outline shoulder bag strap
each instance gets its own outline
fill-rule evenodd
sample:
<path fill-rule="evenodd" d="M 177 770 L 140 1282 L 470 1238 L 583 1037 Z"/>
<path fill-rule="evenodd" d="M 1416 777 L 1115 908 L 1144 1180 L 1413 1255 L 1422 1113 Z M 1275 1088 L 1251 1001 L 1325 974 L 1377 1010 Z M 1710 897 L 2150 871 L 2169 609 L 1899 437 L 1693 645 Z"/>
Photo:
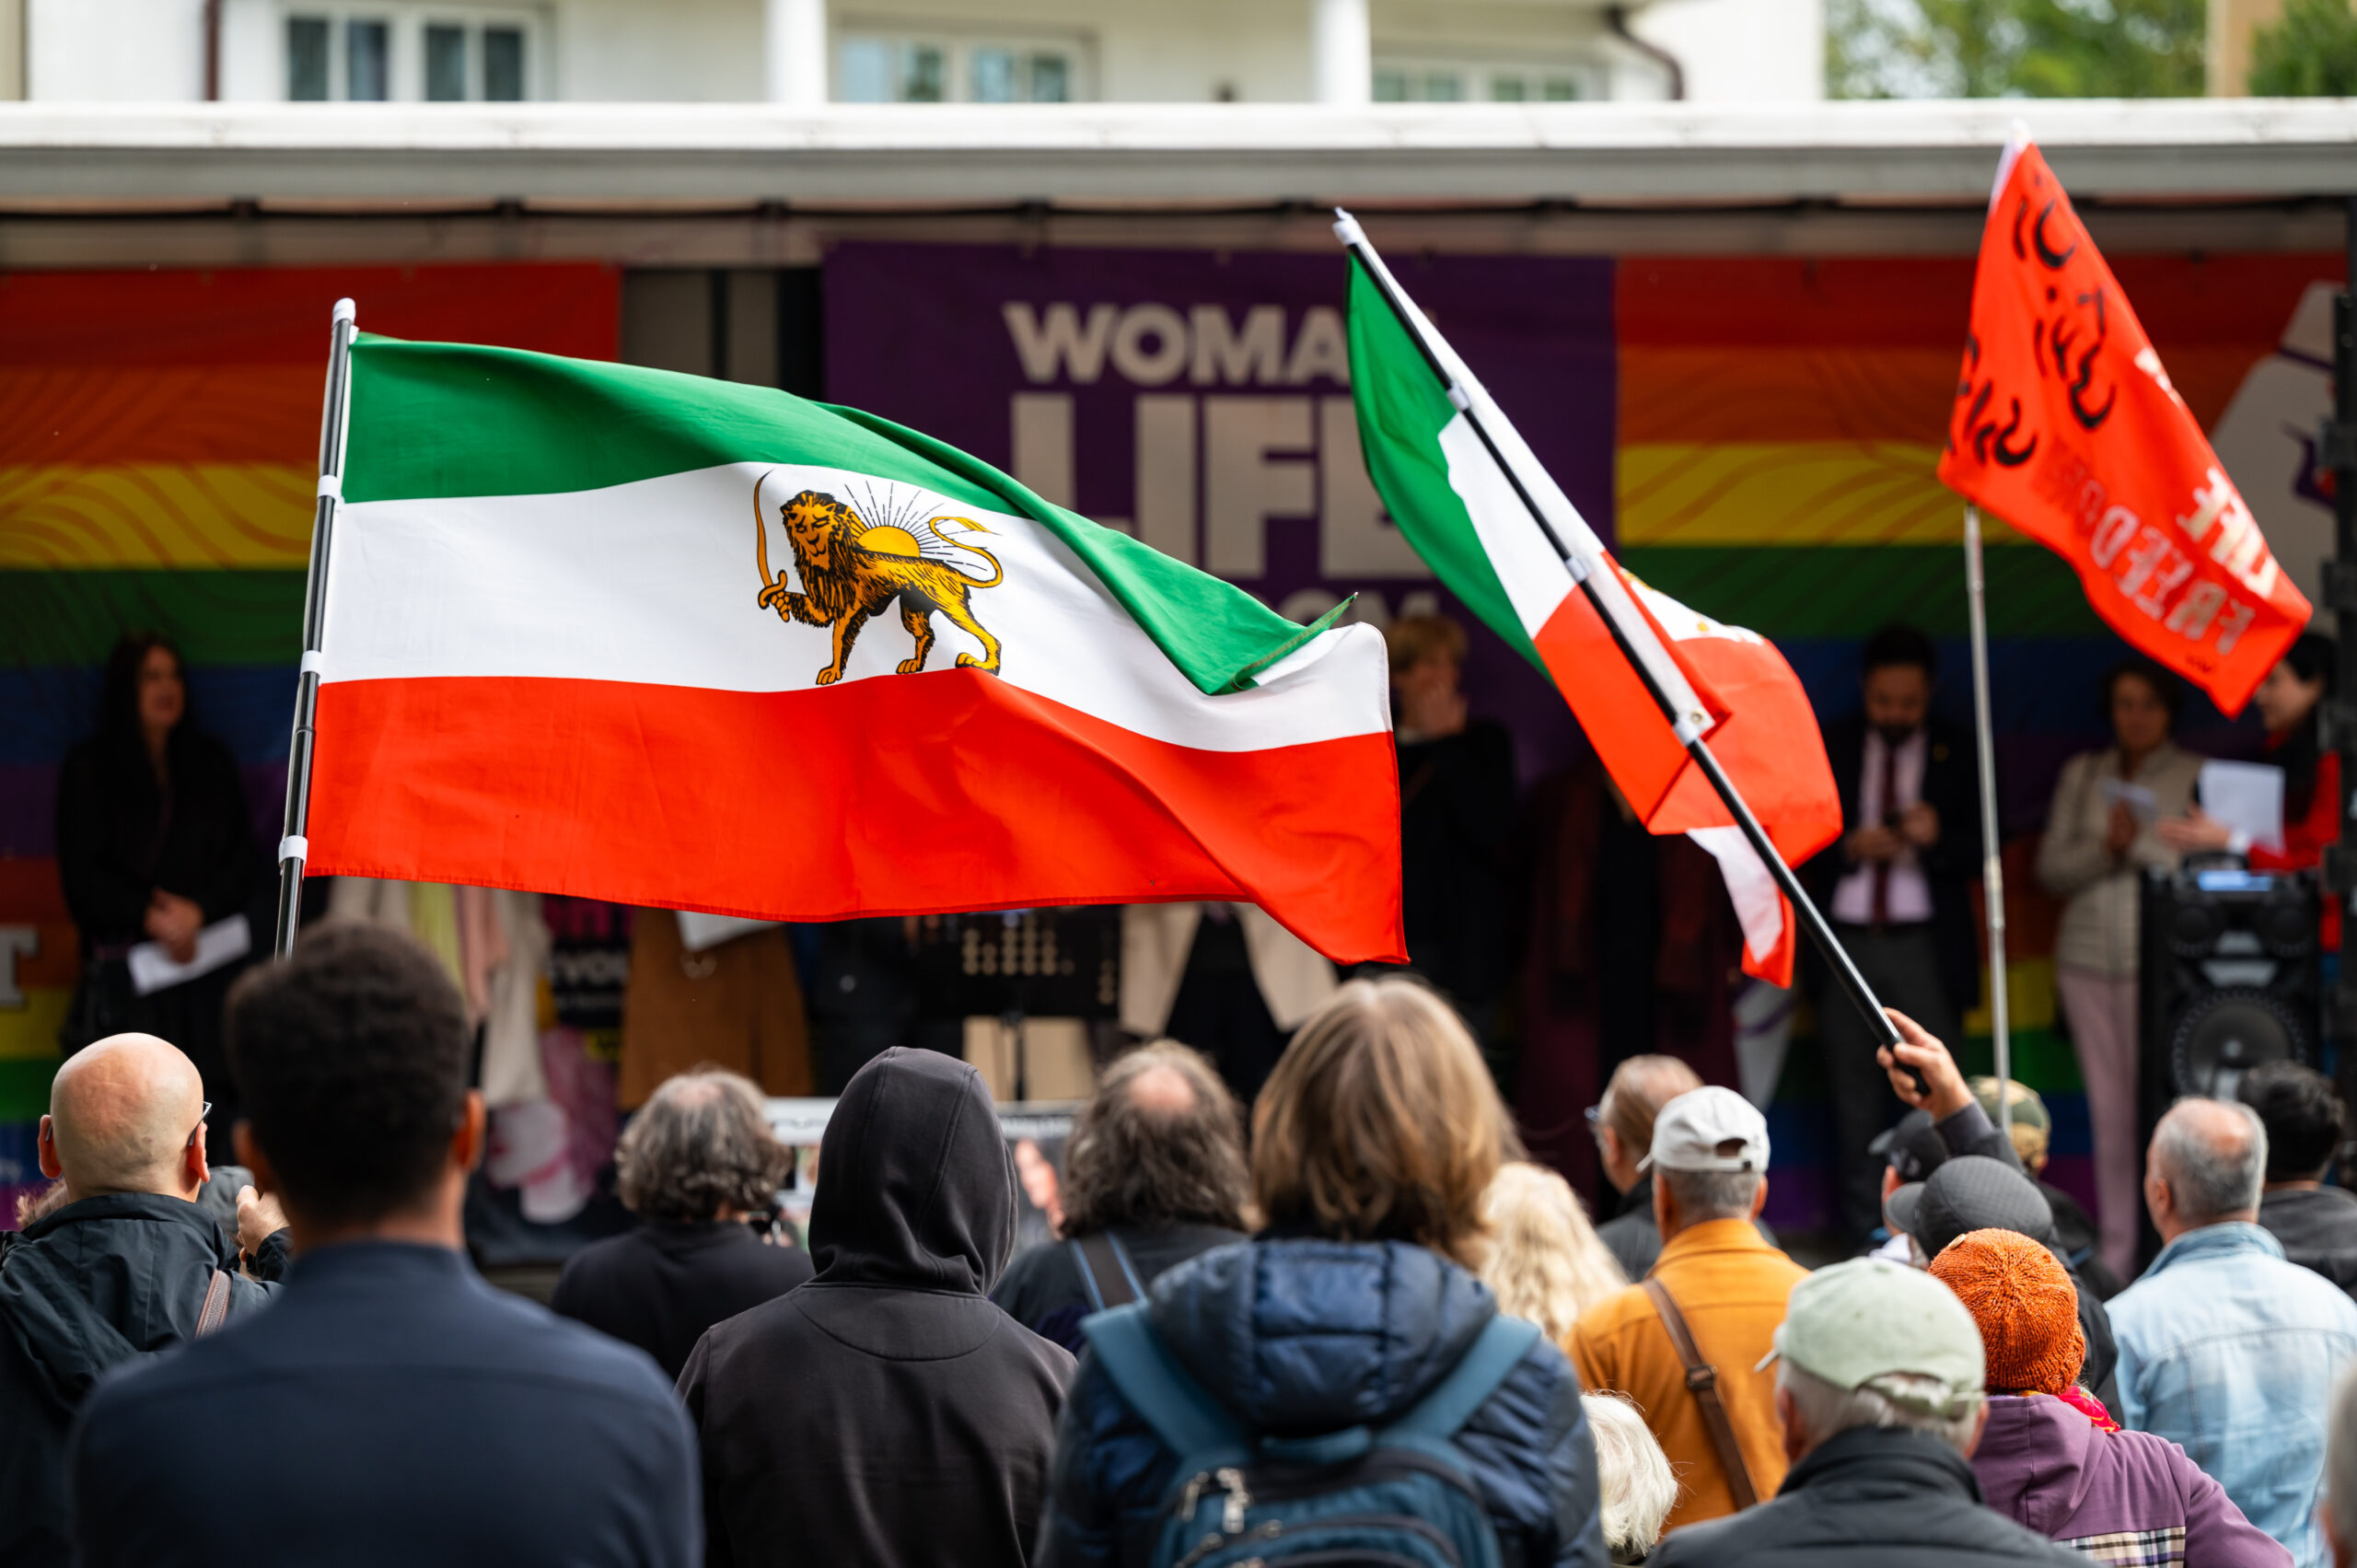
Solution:
<path fill-rule="evenodd" d="M 1138 1298 L 1126 1260 L 1109 1231 L 1098 1231 L 1075 1240 L 1073 1244 L 1081 1261 L 1088 1293 L 1100 1310 L 1127 1305 Z"/>
<path fill-rule="evenodd" d="M 231 1275 L 216 1267 L 208 1284 L 195 1332 L 198 1338 L 209 1336 L 222 1327 L 227 1316 L 231 1298 Z"/>
<path fill-rule="evenodd" d="M 1759 1499 L 1729 1417 L 1718 1393 L 1716 1369 L 1702 1360 L 1681 1311 L 1659 1279 L 1650 1276 L 1642 1282 L 1682 1363 L 1688 1388 L 1692 1394 L 1726 1478 L 1736 1511 L 1751 1508 Z"/>

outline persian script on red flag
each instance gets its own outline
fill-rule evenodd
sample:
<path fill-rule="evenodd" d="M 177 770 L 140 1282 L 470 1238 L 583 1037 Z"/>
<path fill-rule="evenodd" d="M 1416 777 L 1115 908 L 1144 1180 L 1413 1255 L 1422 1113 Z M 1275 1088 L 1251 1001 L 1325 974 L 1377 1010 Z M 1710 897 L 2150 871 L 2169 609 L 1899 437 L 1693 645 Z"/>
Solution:
<path fill-rule="evenodd" d="M 2227 714 L 2235 714 L 2310 619 L 2310 605 L 2279 568 L 2256 521 L 2169 378 L 2127 298 L 2036 146 L 2024 141 L 2010 150 L 1980 249 L 1969 330 L 1939 476 L 1949 487 L 2066 558 L 2077 572 L 2093 609 L 2132 646 L 2200 686 Z"/>

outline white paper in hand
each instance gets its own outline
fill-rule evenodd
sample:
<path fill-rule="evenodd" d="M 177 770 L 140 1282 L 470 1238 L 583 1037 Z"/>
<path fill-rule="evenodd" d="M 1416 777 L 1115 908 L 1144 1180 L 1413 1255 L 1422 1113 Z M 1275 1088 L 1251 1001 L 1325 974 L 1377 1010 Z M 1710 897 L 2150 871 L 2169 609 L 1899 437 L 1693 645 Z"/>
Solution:
<path fill-rule="evenodd" d="M 133 947 L 126 957 L 135 994 L 143 996 L 192 981 L 246 956 L 251 949 L 250 927 L 245 914 L 239 913 L 201 928 L 193 958 L 184 964 L 172 959 L 160 944 L 150 940 Z"/>
<path fill-rule="evenodd" d="M 2139 823 L 2148 825 L 2157 819 L 2160 813 L 2157 796 L 2151 788 L 2115 778 L 2107 777 L 2102 780 L 2102 792 L 2107 803 L 2127 806 Z"/>
<path fill-rule="evenodd" d="M 2243 835 L 2252 846 L 2281 850 L 2282 842 L 2284 773 L 2282 768 L 2266 764 L 2212 761 L 2202 763 L 2199 776 L 2199 790 L 2202 812 Z"/>

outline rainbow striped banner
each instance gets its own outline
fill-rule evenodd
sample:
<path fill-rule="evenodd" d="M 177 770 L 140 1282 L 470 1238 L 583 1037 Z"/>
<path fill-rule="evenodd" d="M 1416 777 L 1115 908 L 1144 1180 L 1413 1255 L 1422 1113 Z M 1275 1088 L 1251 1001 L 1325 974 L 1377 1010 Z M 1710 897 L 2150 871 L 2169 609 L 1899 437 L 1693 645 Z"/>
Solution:
<path fill-rule="evenodd" d="M 1957 723 L 1970 723 L 1960 501 L 1934 478 L 1969 308 L 1973 259 L 1685 258 L 1622 258 L 1615 275 L 1619 386 L 1616 505 L 1620 559 L 1667 593 L 1775 638 L 1825 714 L 1853 709 L 1856 645 L 1885 621 L 1909 620 L 1939 639 L 1946 670 L 1939 701 Z M 2091 1148 L 2075 1057 L 2057 1026 L 2052 941 L 2060 911 L 2035 882 L 2036 825 L 2063 758 L 2104 738 L 2095 702 L 2102 672 L 2131 651 L 2096 618 L 2065 563 L 1991 518 L 1986 567 L 2005 846 L 2012 1038 L 2015 1075 L 2041 1090 L 2056 1121 L 2049 1178 L 2093 1205 Z M 2279 342 L 2309 285 L 2340 275 L 2340 255 L 2113 257 L 2114 266 L 2184 398 L 2207 430 Z M 1780 1163 L 1775 1221 L 1805 1227 L 1836 1213 L 1831 1174 L 1813 1163 L 1831 1135 L 1812 1050 L 1794 1050 L 1773 1120 Z M 2235 754 L 2256 741 L 2194 696 L 2180 733 L 2192 749 Z M 1990 1071 L 1986 1006 L 1967 1018 L 1966 1068 Z"/>
<path fill-rule="evenodd" d="M 368 329 L 391 335 L 492 343 L 611 359 L 619 343 L 619 276 L 602 264 L 465 266 L 0 274 L 0 1209 L 12 1185 L 36 1180 L 25 1128 L 45 1107 L 62 1022 L 79 967 L 77 943 L 52 861 L 56 778 L 65 750 L 93 727 L 100 667 L 112 642 L 129 629 L 157 629 L 177 641 L 187 663 L 193 720 L 224 739 L 242 763 L 261 840 L 276 842 L 314 490 L 329 308 L 341 295 L 360 299 Z"/>

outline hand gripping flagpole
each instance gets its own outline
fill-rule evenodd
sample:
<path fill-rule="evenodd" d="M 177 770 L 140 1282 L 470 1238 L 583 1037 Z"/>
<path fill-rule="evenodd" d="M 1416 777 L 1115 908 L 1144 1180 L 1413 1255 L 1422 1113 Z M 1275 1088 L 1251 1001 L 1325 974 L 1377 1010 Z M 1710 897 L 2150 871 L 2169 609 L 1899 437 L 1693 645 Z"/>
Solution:
<path fill-rule="evenodd" d="M 277 855 L 280 877 L 273 952 L 281 959 L 292 954 L 299 923 L 302 882 L 308 854 L 307 832 L 317 703 L 321 668 L 326 591 L 333 528 L 341 501 L 349 413 L 350 350 L 357 330 L 355 302 L 346 297 L 336 302 L 331 316 L 331 352 L 323 405 L 319 477 L 306 591 L 302 653 L 290 746 L 283 834 Z"/>
<path fill-rule="evenodd" d="M 1687 753 L 1721 800 L 1879 1043 L 1896 1048 L 1901 1039 L 1868 984 L 1707 744 L 1702 715 L 1683 713 L 1671 699 L 1660 677 L 1629 635 L 1585 561 L 1561 537 L 1486 424 L 1469 375 L 1459 376 L 1427 335 L 1428 322 L 1404 300 L 1390 273 L 1351 214 L 1337 208 L 1334 233 L 1367 270 L 1396 318 L 1407 328 L 1425 361 L 1549 543 L 1569 568 L 1573 580 L 1659 706 Z M 1920 1070 L 1911 1070 L 1920 1087 L 1924 1083 Z"/>
<path fill-rule="evenodd" d="M 1980 519 L 1977 505 L 1966 505 L 1965 532 L 1980 808 L 1984 849 L 1983 876 L 1991 967 L 1990 984 L 1999 1128 L 2005 1129 L 2010 1091 L 2010 1054 L 2003 889 L 1993 757 L 1993 736 L 1985 608 L 1985 581 Z"/>

